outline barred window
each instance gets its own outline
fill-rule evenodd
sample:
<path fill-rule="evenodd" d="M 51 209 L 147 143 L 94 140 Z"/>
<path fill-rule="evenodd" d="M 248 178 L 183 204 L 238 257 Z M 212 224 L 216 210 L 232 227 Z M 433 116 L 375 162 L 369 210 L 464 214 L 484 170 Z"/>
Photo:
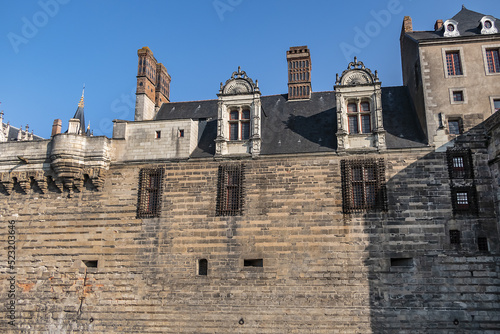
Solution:
<path fill-rule="evenodd" d="M 155 169 L 141 169 L 139 177 L 139 190 L 138 195 L 137 218 L 146 218 L 159 217 L 161 212 L 161 202 L 162 188 L 164 172 L 164 168 L 157 168 Z"/>
<path fill-rule="evenodd" d="M 472 159 L 472 155 L 470 149 L 452 150 L 447 150 L 447 156 L 449 175 L 450 179 L 473 179 L 474 177 Z"/>
<path fill-rule="evenodd" d="M 383 159 L 373 160 L 341 160 L 343 204 L 343 212 L 348 213 L 364 211 L 381 210 L 387 210 L 387 205 L 385 179 L 385 167 Z"/>
<path fill-rule="evenodd" d="M 217 201 L 216 214 L 219 216 L 233 216 L 242 214 L 243 202 L 243 187 L 244 165 L 220 165 L 218 172 L 218 184 Z"/>
<path fill-rule="evenodd" d="M 453 210 L 455 214 L 467 213 L 477 213 L 478 209 L 477 206 L 476 191 L 474 186 L 470 186 L 466 187 L 451 187 L 452 199 Z"/>
<path fill-rule="evenodd" d="M 458 230 L 451 230 L 449 231 L 450 239 L 450 244 L 460 244 L 461 242 L 460 231 Z"/>
<path fill-rule="evenodd" d="M 478 250 L 481 251 L 487 252 L 489 250 L 488 246 L 488 242 L 486 237 L 479 237 L 477 238 L 478 246 Z"/>

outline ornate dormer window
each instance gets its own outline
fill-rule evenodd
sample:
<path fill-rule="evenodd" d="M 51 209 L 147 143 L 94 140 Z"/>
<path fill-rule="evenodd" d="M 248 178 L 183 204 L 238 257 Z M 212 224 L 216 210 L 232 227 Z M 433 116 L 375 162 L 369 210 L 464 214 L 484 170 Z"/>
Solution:
<path fill-rule="evenodd" d="M 370 69 L 366 68 L 363 63 L 354 58 L 354 62 L 351 62 L 341 76 L 337 75 L 336 83 L 334 88 L 336 94 L 338 133 L 337 131 L 338 149 L 340 151 L 348 149 L 385 149 L 385 131 L 383 127 L 381 95 L 381 85 L 376 70 L 374 75 Z"/>
<path fill-rule="evenodd" d="M 481 20 L 481 34 L 494 34 L 498 33 L 498 29 L 496 28 L 495 23 L 496 19 L 494 17 L 490 16 L 484 16 Z"/>
<path fill-rule="evenodd" d="M 247 76 L 245 72 L 238 66 L 238 71 L 233 73 L 230 79 L 225 84 L 221 84 L 218 96 L 218 123 L 216 143 L 216 155 L 241 155 L 250 154 L 254 156 L 260 154 L 261 138 L 260 130 L 261 120 L 261 111 L 260 92 L 257 81 L 254 83 L 252 79 Z"/>
<path fill-rule="evenodd" d="M 458 22 L 452 19 L 451 19 L 444 21 L 444 29 L 443 36 L 446 37 L 455 37 L 460 36 L 460 34 L 458 28 Z"/>

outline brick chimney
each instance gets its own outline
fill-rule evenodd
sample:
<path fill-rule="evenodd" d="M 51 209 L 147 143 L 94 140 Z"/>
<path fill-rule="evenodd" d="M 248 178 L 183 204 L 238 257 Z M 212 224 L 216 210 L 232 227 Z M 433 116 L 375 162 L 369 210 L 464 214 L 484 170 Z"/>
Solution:
<path fill-rule="evenodd" d="M 60 119 L 55 119 L 53 123 L 51 136 L 53 136 L 61 133 L 62 125 L 62 120 Z"/>
<path fill-rule="evenodd" d="M 312 90 L 311 87 L 311 63 L 310 52 L 307 46 L 300 46 L 296 47 L 292 47 L 287 51 L 288 75 L 288 100 L 305 99 L 310 99 Z"/>
<path fill-rule="evenodd" d="M 443 20 L 439 19 L 437 20 L 436 21 L 434 26 L 434 30 L 437 31 L 442 28 L 443 24 Z"/>

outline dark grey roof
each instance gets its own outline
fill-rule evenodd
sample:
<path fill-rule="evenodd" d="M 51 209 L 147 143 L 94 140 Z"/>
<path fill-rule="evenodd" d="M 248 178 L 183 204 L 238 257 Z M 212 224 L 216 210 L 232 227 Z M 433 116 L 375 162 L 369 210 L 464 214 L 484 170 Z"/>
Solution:
<path fill-rule="evenodd" d="M 472 11 L 463 7 L 461 11 L 455 15 L 452 19 L 458 22 L 458 30 L 461 36 L 470 36 L 481 35 L 480 20 L 486 15 Z M 411 38 L 418 40 L 423 40 L 432 39 L 443 38 L 443 32 L 445 27 L 444 26 L 437 31 L 418 31 L 407 33 Z M 454 37 L 446 37 L 449 38 L 456 38 Z M 446 19 L 442 20 L 446 22 Z M 499 22 L 496 24 L 500 24 L 500 20 Z"/>
<path fill-rule="evenodd" d="M 261 132 L 262 141 L 261 155 L 296 153 L 335 152 L 337 148 L 336 134 L 337 130 L 335 91 L 312 93 L 310 100 L 287 101 L 287 95 L 261 96 L 262 107 Z M 382 88 L 382 96 L 384 127 L 387 132 L 386 136 L 387 148 L 395 148 L 420 147 L 425 146 L 425 136 L 420 128 L 418 120 L 405 87 Z M 192 118 L 197 119 L 205 119 L 206 125 L 201 136 L 199 144 L 193 153 L 191 157 L 206 157 L 213 156 L 215 152 L 215 144 L 217 120 L 217 100 L 208 100 L 204 101 L 180 102 L 163 104 L 156 117 L 157 120 L 168 120 Z"/>
<path fill-rule="evenodd" d="M 7 141 L 17 141 L 19 130 L 20 132 L 19 128 L 18 128 L 11 126 L 9 127 L 9 131 L 7 135 Z M 37 135 L 33 134 L 33 140 L 43 140 L 43 138 Z M 8 124 L 3 123 L 2 125 L 3 129 L 6 129 L 7 125 Z M 25 130 L 21 130 L 23 131 L 24 134 L 25 132 Z"/>

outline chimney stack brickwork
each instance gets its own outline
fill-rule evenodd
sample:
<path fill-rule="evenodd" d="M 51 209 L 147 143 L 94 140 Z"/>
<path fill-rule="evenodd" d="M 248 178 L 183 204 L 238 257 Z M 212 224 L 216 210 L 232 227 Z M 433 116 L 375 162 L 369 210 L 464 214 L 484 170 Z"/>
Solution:
<path fill-rule="evenodd" d="M 309 99 L 312 91 L 311 84 L 311 63 L 310 52 L 307 46 L 300 46 L 296 47 L 292 47 L 287 52 L 288 76 L 288 100 L 301 99 Z"/>
<path fill-rule="evenodd" d="M 144 47 L 138 50 L 138 63 L 136 99 L 135 121 L 149 120 L 153 119 L 155 115 L 163 103 L 169 102 L 170 83 L 171 78 L 163 64 L 157 62 L 151 50 L 147 47 Z"/>

